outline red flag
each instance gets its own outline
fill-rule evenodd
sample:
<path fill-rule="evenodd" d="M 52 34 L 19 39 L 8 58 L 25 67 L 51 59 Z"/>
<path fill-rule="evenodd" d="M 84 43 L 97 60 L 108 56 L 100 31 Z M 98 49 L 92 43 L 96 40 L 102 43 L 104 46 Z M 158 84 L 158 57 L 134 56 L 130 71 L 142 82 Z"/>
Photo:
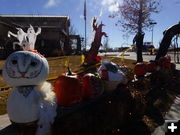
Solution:
<path fill-rule="evenodd" d="M 86 20 L 86 0 L 84 2 L 84 20 Z"/>

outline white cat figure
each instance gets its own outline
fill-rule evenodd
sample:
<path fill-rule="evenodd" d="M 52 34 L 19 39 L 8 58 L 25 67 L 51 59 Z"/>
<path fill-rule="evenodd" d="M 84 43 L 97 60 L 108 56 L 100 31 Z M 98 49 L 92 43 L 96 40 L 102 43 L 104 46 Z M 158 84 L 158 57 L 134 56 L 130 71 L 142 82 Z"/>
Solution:
<path fill-rule="evenodd" d="M 27 36 L 29 44 L 27 47 L 29 47 L 25 49 L 27 50 L 31 50 L 34 49 L 35 44 L 37 36 L 38 35 L 41 33 L 41 29 L 40 26 L 35 34 L 35 32 L 34 28 L 32 26 L 31 24 L 27 31 Z"/>
<path fill-rule="evenodd" d="M 20 28 L 15 28 L 18 30 L 17 33 L 18 34 L 15 34 L 10 31 L 8 31 L 8 37 L 9 37 L 13 36 L 17 38 L 19 42 L 13 42 L 13 48 L 15 51 L 15 46 L 16 44 L 22 47 L 24 49 L 22 50 L 26 50 L 24 48 L 27 44 L 27 34 Z"/>
<path fill-rule="evenodd" d="M 32 25 L 31 24 L 27 31 L 27 33 L 26 33 L 20 28 L 15 28 L 18 30 L 17 34 L 15 34 L 10 31 L 8 31 L 8 37 L 14 36 L 15 37 L 20 41 L 18 42 L 14 42 L 13 44 L 13 48 L 15 51 L 15 46 L 16 44 L 20 46 L 21 46 L 24 51 L 33 50 L 35 48 L 35 44 L 37 36 L 38 35 L 41 33 L 41 28 L 39 27 L 36 33 Z"/>
<path fill-rule="evenodd" d="M 49 66 L 47 60 L 41 55 L 37 53 L 28 51 L 18 51 L 16 52 L 11 54 L 7 59 L 4 65 L 3 70 L 3 77 L 6 82 L 11 86 L 13 86 L 13 89 L 8 98 L 7 109 L 8 114 L 11 121 L 15 123 L 30 123 L 36 121 L 38 121 L 38 127 L 36 133 L 36 135 L 45 135 L 49 130 L 53 122 L 56 115 L 56 101 L 54 92 L 52 90 L 51 84 L 45 81 L 48 76 L 49 70 Z"/>

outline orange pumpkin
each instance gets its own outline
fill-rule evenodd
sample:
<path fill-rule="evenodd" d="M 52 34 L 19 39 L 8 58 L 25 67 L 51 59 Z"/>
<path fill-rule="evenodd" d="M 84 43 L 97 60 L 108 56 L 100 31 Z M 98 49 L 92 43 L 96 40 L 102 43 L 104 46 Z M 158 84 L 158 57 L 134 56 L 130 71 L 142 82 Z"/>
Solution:
<path fill-rule="evenodd" d="M 147 64 L 147 72 L 155 72 L 157 69 L 157 64 L 154 62 L 150 62 L 148 63 Z"/>
<path fill-rule="evenodd" d="M 54 91 L 56 94 L 57 100 L 57 104 L 61 106 L 72 106 L 81 102 L 82 100 L 81 87 L 82 89 L 81 84 L 79 80 L 77 75 L 76 74 L 72 75 L 73 74 L 69 74 L 65 75 L 60 75 L 54 82 Z"/>
<path fill-rule="evenodd" d="M 104 89 L 103 88 L 102 80 L 94 75 L 95 74 L 88 73 L 84 75 L 82 79 L 82 87 L 83 85 L 82 91 L 83 97 L 86 99 L 94 98 L 97 97 L 97 96 L 102 94 Z"/>
<path fill-rule="evenodd" d="M 146 74 L 147 72 L 147 67 L 145 63 L 138 63 L 135 65 L 134 72 L 136 76 L 142 76 Z"/>
<path fill-rule="evenodd" d="M 171 67 L 171 62 L 170 64 L 171 59 L 170 56 L 163 56 L 165 57 L 161 57 L 158 61 L 158 65 L 162 68 L 170 69 Z"/>

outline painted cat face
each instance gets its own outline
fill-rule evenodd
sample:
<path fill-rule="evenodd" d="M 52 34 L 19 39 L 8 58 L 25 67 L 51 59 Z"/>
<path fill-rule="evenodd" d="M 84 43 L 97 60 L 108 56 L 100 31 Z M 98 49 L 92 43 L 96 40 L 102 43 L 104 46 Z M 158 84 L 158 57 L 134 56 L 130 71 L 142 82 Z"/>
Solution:
<path fill-rule="evenodd" d="M 49 72 L 49 67 L 48 63 L 46 59 L 40 55 L 36 53 L 27 51 L 17 51 L 19 52 L 12 53 L 7 59 L 4 65 L 3 72 L 3 77 L 8 84 L 12 86 L 18 86 L 33 85 L 37 85 L 44 81 L 47 77 Z"/>

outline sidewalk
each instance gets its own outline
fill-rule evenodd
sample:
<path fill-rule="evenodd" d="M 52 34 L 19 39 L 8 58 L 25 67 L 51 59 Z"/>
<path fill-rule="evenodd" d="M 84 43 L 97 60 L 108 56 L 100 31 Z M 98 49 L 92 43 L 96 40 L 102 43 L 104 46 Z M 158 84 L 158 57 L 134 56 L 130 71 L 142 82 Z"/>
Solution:
<path fill-rule="evenodd" d="M 172 104 L 170 111 L 166 114 L 165 119 L 166 120 L 180 120 L 180 95 L 178 95 L 175 100 L 174 104 Z M 165 135 L 166 130 L 167 131 L 166 127 L 167 129 L 167 126 L 165 122 L 164 125 L 157 127 L 156 130 L 151 134 L 154 135 Z"/>
<path fill-rule="evenodd" d="M 10 123 L 9 118 L 7 114 L 3 115 L 0 115 L 0 130 L 1 130 L 11 124 L 11 121 Z"/>

